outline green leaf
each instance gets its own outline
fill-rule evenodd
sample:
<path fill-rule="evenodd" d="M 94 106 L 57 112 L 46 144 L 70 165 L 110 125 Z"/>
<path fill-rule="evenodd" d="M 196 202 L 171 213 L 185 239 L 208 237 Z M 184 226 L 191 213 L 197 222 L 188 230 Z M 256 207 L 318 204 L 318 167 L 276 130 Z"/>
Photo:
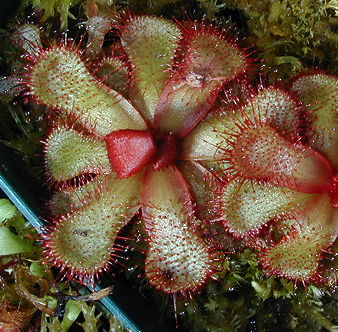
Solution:
<path fill-rule="evenodd" d="M 153 122 L 156 106 L 160 95 L 164 87 L 170 76 L 170 72 L 176 48 L 181 37 L 181 33 L 177 25 L 162 18 L 150 16 L 141 16 L 137 17 L 131 17 L 127 22 L 122 32 L 121 37 L 122 43 L 133 65 L 133 72 L 132 76 L 133 88 L 133 92 L 130 97 L 133 104 L 137 105 L 139 110 L 151 124 Z"/>
<path fill-rule="evenodd" d="M 222 190 L 220 197 L 220 202 L 217 204 L 224 220 L 223 224 L 229 228 L 237 237 L 244 237 L 251 232 L 259 230 L 266 223 L 284 213 L 290 213 L 304 207 L 313 197 L 313 195 L 299 192 L 285 188 L 274 186 L 267 183 L 261 183 L 254 181 L 245 181 L 236 179 L 229 182 Z"/>
<path fill-rule="evenodd" d="M 30 271 L 32 275 L 43 278 L 47 278 L 47 280 L 50 276 L 45 270 L 47 269 L 41 265 L 41 264 L 37 262 L 33 262 L 30 266 Z"/>
<path fill-rule="evenodd" d="M 84 173 L 107 174 L 111 172 L 110 164 L 107 155 L 105 142 L 100 141 L 99 139 L 89 138 L 75 131 L 75 130 L 59 127 L 51 133 L 46 142 L 46 152 L 45 150 L 47 167 L 52 177 L 58 181 L 63 181 L 82 174 Z"/>
<path fill-rule="evenodd" d="M 302 65 L 301 63 L 296 57 L 292 56 L 280 56 L 275 58 L 275 62 L 277 65 L 284 64 L 291 64 L 294 68 L 294 69 L 299 71 L 300 70 L 302 69 Z"/>
<path fill-rule="evenodd" d="M 263 299 L 267 299 L 269 298 L 275 282 L 273 278 L 268 278 L 270 279 L 259 281 L 261 282 L 251 281 L 251 282 L 252 287 L 254 288 L 258 296 Z"/>
<path fill-rule="evenodd" d="M 77 120 L 77 123 L 81 124 L 93 134 L 103 137 L 115 130 L 126 129 L 130 129 L 143 130 L 147 127 L 142 117 L 130 103 L 118 93 L 104 87 L 96 80 L 93 77 L 77 52 L 68 50 L 61 47 L 54 47 L 42 52 L 45 56 L 38 58 L 31 71 L 30 78 L 30 82 L 27 87 L 32 91 L 32 95 L 39 100 L 40 104 L 59 109 L 66 115 L 73 114 Z"/>
<path fill-rule="evenodd" d="M 118 232 L 132 217 L 139 207 L 138 202 L 140 182 L 140 177 L 139 175 L 125 179 L 115 179 L 113 172 L 111 176 L 106 178 L 100 193 L 92 193 L 86 198 L 87 204 L 83 208 L 70 213 L 65 217 L 60 217 L 49 234 L 50 240 L 48 249 L 49 253 L 48 259 L 51 264 L 63 264 L 65 267 L 65 271 L 71 271 L 75 273 L 74 278 L 93 278 L 96 274 L 101 272 L 111 259 L 111 253 L 113 250 L 113 244 Z"/>
<path fill-rule="evenodd" d="M 30 244 L 28 240 L 21 239 L 16 235 L 10 231 L 11 230 L 7 227 L 3 226 L 4 227 L 0 227 L 0 241 L 1 245 L 0 250 L 0 255 L 8 255 L 21 253 L 26 252 L 32 252 L 34 249 L 32 245 Z"/>
<path fill-rule="evenodd" d="M 17 212 L 17 210 L 15 206 L 7 199 L 0 199 L 0 222 L 2 222 L 13 217 Z"/>
<path fill-rule="evenodd" d="M 63 319 L 61 323 L 61 325 L 64 329 L 66 332 L 76 320 L 82 310 L 81 304 L 78 302 L 73 300 L 69 300 L 66 305 L 65 310 L 65 314 Z"/>
<path fill-rule="evenodd" d="M 58 305 L 56 298 L 55 298 L 51 296 L 44 296 L 43 300 L 44 300 L 48 307 L 49 308 L 50 308 L 54 310 L 57 308 L 57 303 Z M 53 287 L 51 290 L 52 291 L 54 291 Z"/>
<path fill-rule="evenodd" d="M 338 167 L 338 117 L 337 108 L 338 104 L 337 89 L 338 79 L 333 75 L 317 73 L 315 74 L 308 74 L 300 77 L 292 84 L 292 90 L 297 93 L 299 99 L 306 107 L 306 113 L 309 114 L 310 124 L 306 130 L 306 134 L 309 140 L 309 145 L 328 159 L 334 169 Z"/>

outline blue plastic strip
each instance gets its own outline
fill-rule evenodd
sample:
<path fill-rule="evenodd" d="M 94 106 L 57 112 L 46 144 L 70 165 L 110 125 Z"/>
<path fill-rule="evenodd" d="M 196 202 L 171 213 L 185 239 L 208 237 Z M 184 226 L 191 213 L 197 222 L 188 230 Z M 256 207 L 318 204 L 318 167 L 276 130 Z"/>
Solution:
<path fill-rule="evenodd" d="M 120 321 L 123 326 L 132 332 L 142 332 L 142 330 L 137 327 L 124 313 L 115 302 L 111 297 L 106 297 L 100 300 L 101 304 L 105 307 Z M 99 291 L 101 289 L 99 286 L 95 286 L 95 291 Z M 87 287 L 92 291 L 94 290 L 90 287 Z"/>
<path fill-rule="evenodd" d="M 43 225 L 43 223 L 33 210 L 27 205 L 25 201 L 17 191 L 13 187 L 1 173 L 0 176 L 0 188 L 11 201 L 29 222 L 38 232 L 42 230 L 40 229 Z M 123 312 L 118 306 L 112 298 L 107 297 L 100 300 L 101 304 L 114 316 L 118 319 L 123 326 L 128 329 L 132 332 L 142 332 Z M 95 289 L 97 291 L 101 289 L 98 285 Z M 93 289 L 89 287 L 92 292 Z"/>
<path fill-rule="evenodd" d="M 43 223 L 35 213 L 32 209 L 29 208 L 29 207 L 20 195 L 6 179 L 3 175 L 0 174 L 0 187 L 6 195 L 17 208 L 29 222 L 39 233 L 41 227 L 43 226 Z"/>

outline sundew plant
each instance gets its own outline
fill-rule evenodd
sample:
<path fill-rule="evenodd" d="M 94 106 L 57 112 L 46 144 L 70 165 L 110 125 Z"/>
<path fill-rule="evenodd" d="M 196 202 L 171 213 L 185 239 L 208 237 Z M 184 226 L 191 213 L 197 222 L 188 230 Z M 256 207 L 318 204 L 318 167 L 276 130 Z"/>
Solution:
<path fill-rule="evenodd" d="M 320 68 L 312 68 L 299 73 L 290 79 L 273 84 L 260 73 L 254 47 L 244 47 L 244 42 L 225 26 L 203 20 L 171 20 L 158 16 L 119 11 L 112 5 L 108 9 L 99 3 L 88 1 L 86 5 L 86 20 L 76 39 L 66 36 L 54 37 L 39 24 L 23 23 L 16 27 L 11 38 L 22 54 L 19 69 L 1 80 L 2 95 L 12 95 L 33 109 L 39 108 L 46 124 L 43 144 L 46 178 L 52 192 L 49 204 L 49 221 L 43 229 L 40 241 L 46 266 L 55 266 L 61 279 L 73 280 L 92 285 L 99 282 L 102 274 L 109 275 L 126 248 L 132 246 L 141 250 L 123 230 L 137 221 L 146 245 L 141 269 L 150 287 L 177 300 L 196 297 L 209 284 L 232 274 L 230 262 L 234 257 L 250 252 L 255 258 L 257 270 L 262 281 L 270 278 L 291 282 L 298 287 L 317 286 L 333 289 L 337 283 L 338 179 L 338 142 L 337 77 Z M 251 284 L 259 292 L 259 284 Z M 48 13 L 44 7 L 43 21 Z"/>

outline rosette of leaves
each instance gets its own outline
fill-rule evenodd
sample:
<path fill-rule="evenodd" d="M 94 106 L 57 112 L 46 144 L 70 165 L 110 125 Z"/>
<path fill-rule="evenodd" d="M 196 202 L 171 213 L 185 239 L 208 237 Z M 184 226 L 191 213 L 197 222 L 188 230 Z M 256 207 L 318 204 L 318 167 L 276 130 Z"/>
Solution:
<path fill-rule="evenodd" d="M 49 134 L 45 141 L 45 160 L 49 177 L 57 189 L 51 203 L 54 220 L 43 232 L 43 247 L 46 260 L 58 268 L 64 277 L 92 284 L 103 272 L 108 270 L 123 247 L 116 243 L 122 228 L 138 213 L 148 234 L 148 246 L 145 263 L 145 274 L 152 286 L 170 294 L 186 294 L 196 291 L 215 275 L 215 261 L 219 260 L 218 253 L 231 236 L 230 251 L 236 251 L 236 243 L 240 242 L 260 252 L 260 263 L 267 273 L 302 281 L 326 281 L 321 270 L 322 253 L 332 245 L 336 237 L 337 219 L 337 146 L 336 77 L 321 73 L 304 75 L 293 81 L 292 92 L 276 87 L 260 87 L 255 91 L 243 80 L 251 64 L 247 54 L 225 33 L 205 24 L 193 22 L 179 24 L 160 18 L 148 16 L 113 17 L 105 29 L 114 28 L 119 35 L 109 48 L 110 54 L 102 56 L 103 28 L 97 36 L 88 28 L 89 37 L 95 41 L 82 50 L 68 41 L 45 48 L 42 41 L 23 43 L 28 38 L 18 40 L 25 52 L 27 60 L 26 71 L 17 82 L 25 94 L 27 102 L 44 105 L 50 121 Z M 221 105 L 219 93 L 227 86 L 227 95 L 237 95 Z"/>
<path fill-rule="evenodd" d="M 83 53 L 66 43 L 57 46 L 30 48 L 23 46 L 31 63 L 21 83 L 31 101 L 48 107 L 50 117 L 54 117 L 45 145 L 46 166 L 50 177 L 63 190 L 56 193 L 51 203 L 56 219 L 43 233 L 45 258 L 51 263 L 59 267 L 67 277 L 92 283 L 99 274 L 108 269 L 118 251 L 114 244 L 120 230 L 140 208 L 149 237 L 146 265 L 146 274 L 151 284 L 157 288 L 170 293 L 183 293 L 198 290 L 213 274 L 214 255 L 199 234 L 188 179 L 183 176 L 179 166 L 181 141 L 191 130 L 212 108 L 222 87 L 227 83 L 245 75 L 250 63 L 245 53 L 238 48 L 235 41 L 213 27 L 193 22 L 189 22 L 181 25 L 159 18 L 147 16 L 129 16 L 121 19 L 118 27 L 120 40 L 112 45 L 112 54 L 98 60 L 88 57 L 101 52 L 87 52 L 87 64 L 83 58 Z M 89 68 L 96 73 L 96 77 L 91 74 Z"/>

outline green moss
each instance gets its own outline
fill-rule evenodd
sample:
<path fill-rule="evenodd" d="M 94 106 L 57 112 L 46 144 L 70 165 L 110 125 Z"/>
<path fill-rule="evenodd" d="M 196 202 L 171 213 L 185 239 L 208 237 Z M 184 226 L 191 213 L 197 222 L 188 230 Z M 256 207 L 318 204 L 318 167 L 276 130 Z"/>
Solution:
<path fill-rule="evenodd" d="M 245 331 L 250 328 L 259 331 L 301 331 L 318 332 L 324 329 L 333 331 L 338 323 L 338 298 L 336 289 L 319 288 L 313 285 L 304 288 L 284 279 L 264 276 L 261 271 L 255 253 L 247 248 L 245 251 L 234 256 L 228 261 L 227 267 L 219 276 L 219 281 L 209 283 L 207 288 L 191 302 L 179 304 L 178 309 L 185 312 L 194 332 L 208 331 L 212 332 L 229 331 Z"/>
<path fill-rule="evenodd" d="M 265 1 L 255 0 L 224 0 L 222 1 L 226 6 L 243 11 L 247 19 L 247 24 L 249 35 L 247 39 L 255 45 L 258 49 L 257 53 L 259 58 L 263 59 L 263 70 L 269 74 L 271 81 L 280 78 L 287 78 L 299 71 L 310 66 L 317 65 L 330 69 L 332 73 L 337 73 L 338 69 L 333 57 L 337 50 L 337 34 L 334 32 L 338 23 L 337 14 L 337 5 L 336 1 L 301 0 L 288 0 L 284 1 L 276 0 L 269 0 Z"/>
<path fill-rule="evenodd" d="M 31 5 L 39 10 L 43 10 L 44 12 L 42 19 L 44 21 L 53 16 L 60 15 L 61 26 L 63 30 L 67 27 L 68 17 L 75 19 L 74 15 L 69 10 L 82 0 L 25 0 L 23 5 L 27 6 Z"/>

